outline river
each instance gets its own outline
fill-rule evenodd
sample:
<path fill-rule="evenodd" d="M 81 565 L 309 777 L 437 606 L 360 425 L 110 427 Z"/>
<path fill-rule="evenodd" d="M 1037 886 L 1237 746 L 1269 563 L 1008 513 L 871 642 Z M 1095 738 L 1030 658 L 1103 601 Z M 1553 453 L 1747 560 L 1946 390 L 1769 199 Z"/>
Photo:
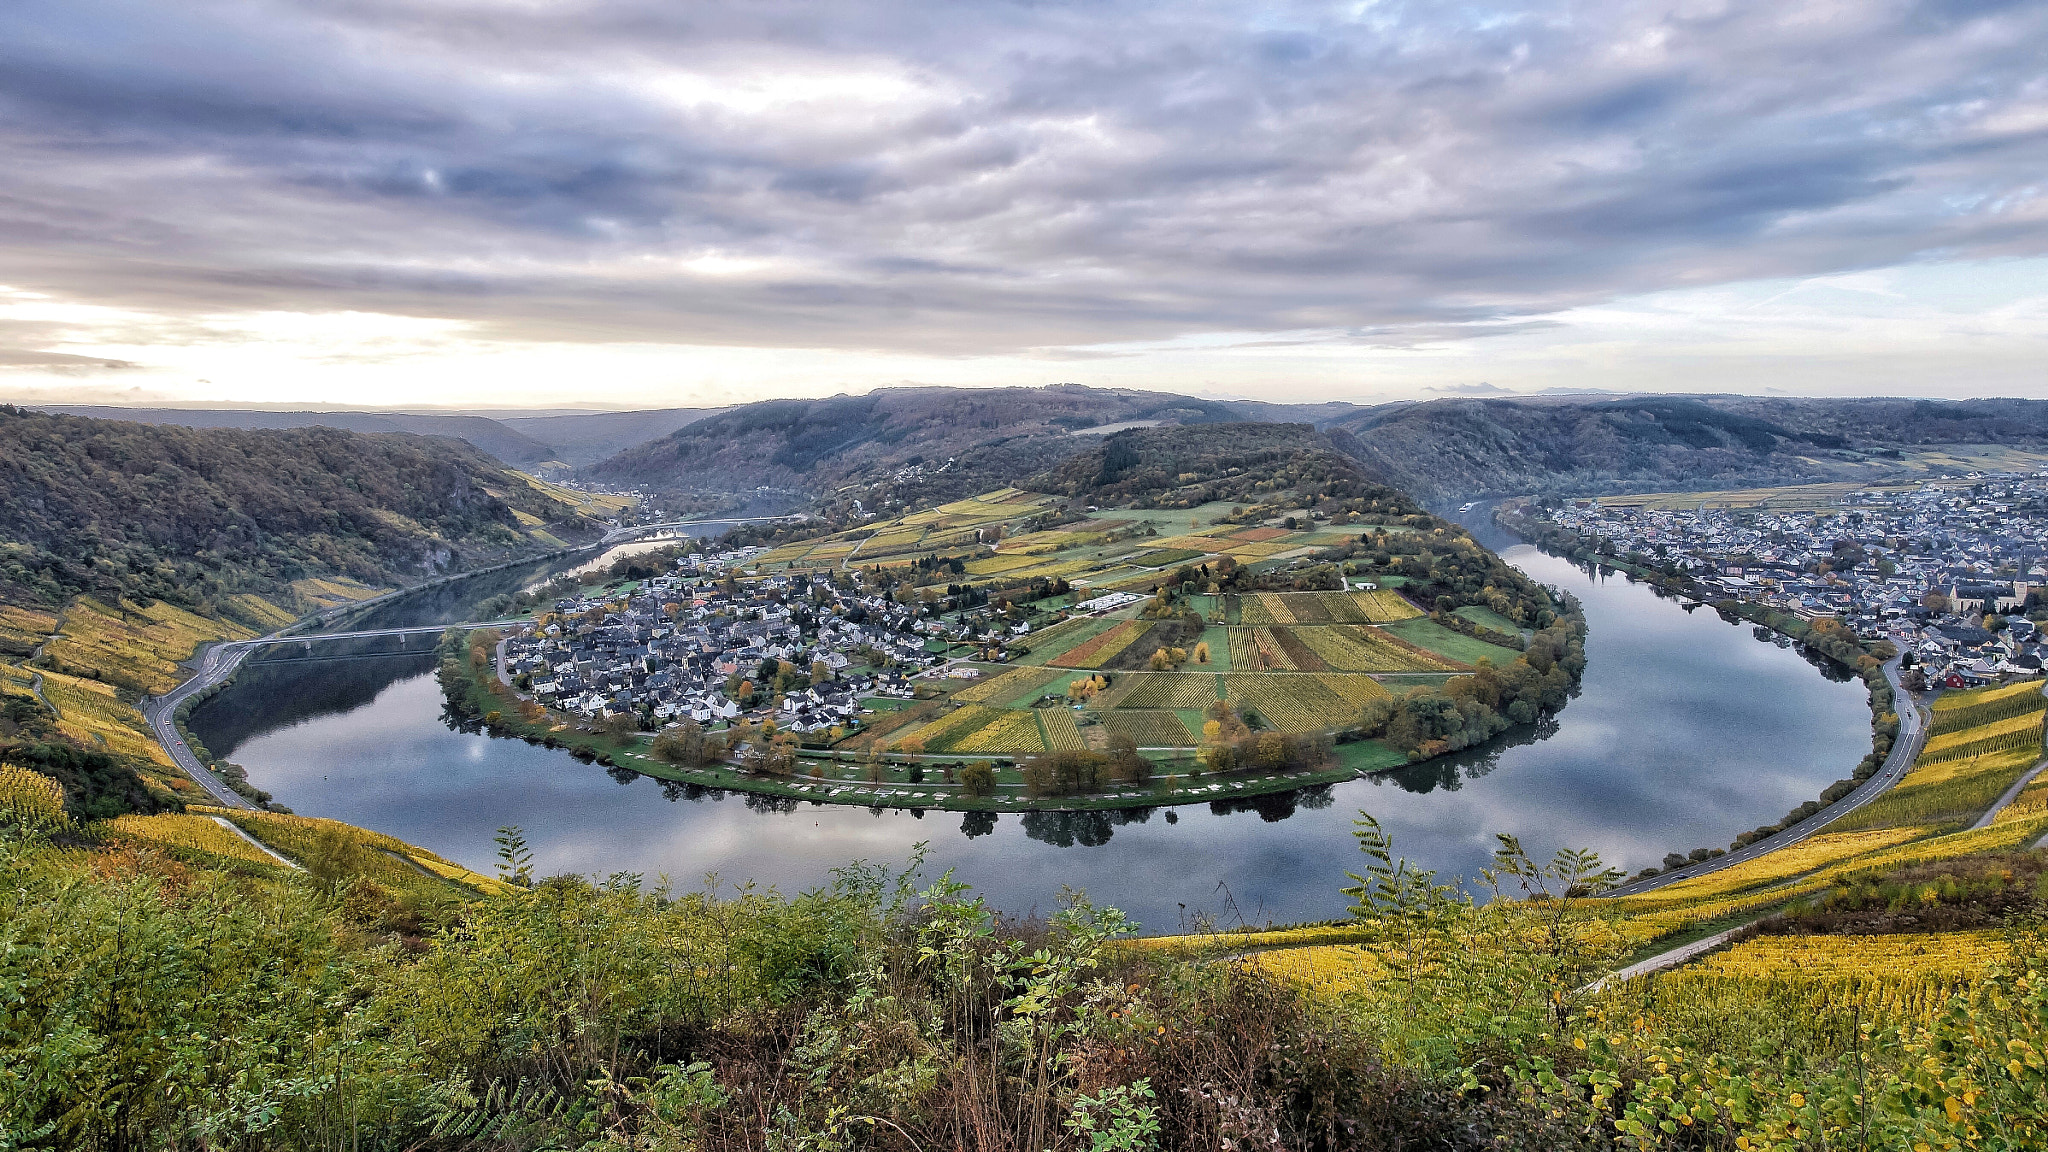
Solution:
<path fill-rule="evenodd" d="M 958 814 L 778 803 L 608 773 L 556 751 L 458 730 L 445 721 L 428 643 L 324 644 L 275 650 L 193 714 L 190 725 L 210 749 L 246 767 L 251 781 L 300 813 L 337 818 L 421 844 L 481 872 L 494 870 L 496 829 L 522 825 L 540 873 L 665 875 L 686 888 L 714 872 L 726 883 L 749 880 L 791 891 L 814 885 L 851 859 L 900 864 L 927 841 L 929 874 L 949 868 L 1003 910 L 1050 912 L 1064 885 L 1121 908 L 1156 933 L 1198 922 L 1261 924 L 1343 916 L 1344 871 L 1362 865 L 1351 832 L 1358 811 L 1370 811 L 1393 834 L 1397 852 L 1451 880 L 1486 865 L 1498 831 L 1516 834 L 1533 853 L 1584 846 L 1633 871 L 1673 850 L 1725 846 L 1736 833 L 1773 821 L 1850 770 L 1868 748 L 1868 715 L 1862 688 L 1703 609 L 1691 612 L 1620 575 L 1592 574 L 1474 525 L 1484 540 L 1532 576 L 1579 596 L 1589 617 L 1588 664 L 1581 692 L 1552 723 L 1464 753 L 1367 780 L 1277 797 L 1126 813 Z M 377 622 L 459 620 L 464 597 L 443 592 L 421 604 L 380 609 Z M 468 593 L 477 600 L 532 577 L 507 571 Z"/>

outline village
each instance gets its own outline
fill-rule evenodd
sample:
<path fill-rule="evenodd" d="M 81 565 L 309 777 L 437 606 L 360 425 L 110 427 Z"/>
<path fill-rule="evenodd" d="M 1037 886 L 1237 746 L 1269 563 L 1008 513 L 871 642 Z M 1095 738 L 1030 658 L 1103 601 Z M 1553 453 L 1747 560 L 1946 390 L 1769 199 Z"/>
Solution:
<path fill-rule="evenodd" d="M 1832 507 L 1804 510 L 1701 506 L 1687 510 L 1621 501 L 1560 501 L 1540 512 L 1545 520 L 1594 544 L 1598 553 L 1686 579 L 1701 598 L 1751 601 L 1810 620 L 1834 618 L 1864 638 L 1888 637 L 1902 650 L 1910 682 L 1957 688 L 2040 674 L 2045 653 L 2040 625 L 2048 615 L 2048 474 L 1981 474 L 1844 493 Z"/>
<path fill-rule="evenodd" d="M 882 589 L 862 588 L 854 573 L 787 573 L 740 579 L 763 548 L 742 548 L 678 557 L 672 571 L 625 589 L 562 599 L 505 640 L 499 672 L 510 686 L 551 708 L 595 720 L 625 716 L 649 730 L 688 720 L 709 727 L 773 720 L 781 731 L 804 734 L 853 729 L 876 702 L 914 698 L 916 676 L 949 666 L 949 649 L 999 661 L 1005 642 L 1031 632 L 1033 612 L 1025 608 L 993 608 L 962 589 L 952 596 L 900 597 Z M 950 670 L 954 678 L 975 678 L 975 668 Z"/>

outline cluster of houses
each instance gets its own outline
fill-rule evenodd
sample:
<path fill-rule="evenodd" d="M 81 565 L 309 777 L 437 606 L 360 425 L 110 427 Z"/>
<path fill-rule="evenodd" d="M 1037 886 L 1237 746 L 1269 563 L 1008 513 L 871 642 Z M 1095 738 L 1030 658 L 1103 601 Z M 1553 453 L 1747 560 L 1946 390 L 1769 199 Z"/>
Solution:
<path fill-rule="evenodd" d="M 595 719 L 631 714 L 656 727 L 688 719 L 706 725 L 773 718 L 785 730 L 806 732 L 858 724 L 862 698 L 913 696 L 912 675 L 943 660 L 927 651 L 926 636 L 941 626 L 918 606 L 897 604 L 884 595 L 851 593 L 824 575 L 782 574 L 740 582 L 719 578 L 746 556 L 730 553 L 678 559 L 676 571 L 647 580 L 629 594 L 565 599 L 504 641 L 500 672 L 520 693 L 555 709 Z M 792 665 L 803 682 L 779 694 L 755 693 L 752 708 L 733 692 L 741 683 L 756 680 L 766 663 Z"/>
<path fill-rule="evenodd" d="M 2044 634 L 2027 616 L 2041 615 L 2048 602 L 2048 472 L 2029 475 L 1981 474 L 1850 493 L 1835 507 L 1821 512 L 1714 508 L 1675 510 L 1571 502 L 1547 512 L 1545 517 L 1583 537 L 1603 539 L 1614 556 L 1638 555 L 1653 565 L 1687 574 L 1707 599 L 1729 598 L 1759 602 L 1808 619 L 1834 617 L 1865 637 L 1890 636 L 1932 684 L 1959 688 L 2042 671 Z"/>

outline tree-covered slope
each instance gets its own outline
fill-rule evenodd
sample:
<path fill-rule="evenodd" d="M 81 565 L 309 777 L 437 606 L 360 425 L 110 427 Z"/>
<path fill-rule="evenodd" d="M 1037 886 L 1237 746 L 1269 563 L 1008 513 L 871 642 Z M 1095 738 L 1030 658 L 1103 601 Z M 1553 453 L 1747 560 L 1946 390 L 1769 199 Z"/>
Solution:
<path fill-rule="evenodd" d="M 817 400 L 776 400 L 747 405 L 701 420 L 593 466 L 587 473 L 597 481 L 667 490 L 746 490 L 760 485 L 822 493 L 848 484 L 881 482 L 904 470 L 916 469 L 902 495 L 914 499 L 954 498 L 990 488 L 1043 467 L 1045 462 L 1092 446 L 1093 440 L 1073 433 L 1133 421 L 1187 424 L 1241 419 L 1231 405 L 1174 395 L 1060 385 L 1044 388 L 904 388 Z"/>
<path fill-rule="evenodd" d="M 1361 409 L 1319 424 L 1332 434 L 1350 434 L 1356 441 L 1338 441 L 1373 470 L 1433 505 L 1487 495 L 1538 493 L 1568 494 L 1761 486 L 1827 480 L 1874 480 L 1898 472 L 1897 451 L 1932 444 L 2048 445 L 2048 402 L 2012 400 L 1835 399 L 1665 396 L 1609 399 L 1444 400 Z"/>
<path fill-rule="evenodd" d="M 274 594 L 300 578 L 342 576 L 375 586 L 407 582 L 540 545 L 530 529 L 548 524 L 557 534 L 588 535 L 572 509 L 464 443 L 404 435 L 366 435 L 325 428 L 248 431 L 104 421 L 0 406 L 0 602 L 55 606 L 84 594 L 112 604 L 122 597 L 159 599 L 207 613 L 223 609 L 222 598 L 239 593 Z"/>
<path fill-rule="evenodd" d="M 1266 503 L 1275 493 L 1308 490 L 1340 497 L 1371 494 L 1383 499 L 1383 511 L 1405 513 L 1422 511 L 1405 494 L 1379 482 L 1359 460 L 1340 451 L 1336 442 L 1305 424 L 1234 423 L 1230 424 L 1132 429 L 1115 433 L 1024 480 L 1024 486 L 1104 506 L 1115 504 L 1186 507 L 1222 500 L 1251 504 Z"/>

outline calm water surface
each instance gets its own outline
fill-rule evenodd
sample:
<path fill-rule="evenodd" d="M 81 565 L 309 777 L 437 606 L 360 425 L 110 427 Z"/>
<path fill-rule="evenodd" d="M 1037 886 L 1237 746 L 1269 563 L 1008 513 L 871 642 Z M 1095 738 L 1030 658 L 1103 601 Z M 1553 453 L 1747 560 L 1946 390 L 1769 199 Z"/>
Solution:
<path fill-rule="evenodd" d="M 499 825 L 523 825 L 541 874 L 638 872 L 691 886 L 707 873 L 799 890 L 851 859 L 898 863 L 928 840 L 931 871 L 950 867 L 1002 908 L 1050 910 L 1062 886 L 1082 888 L 1162 932 L 1201 912 L 1224 922 L 1315 919 L 1343 915 L 1343 871 L 1360 866 L 1350 821 L 1364 808 L 1392 830 L 1400 853 L 1447 876 L 1471 875 L 1488 860 L 1495 832 L 1515 832 L 1533 852 L 1583 845 L 1632 870 L 1695 846 L 1723 846 L 1738 832 L 1772 821 L 1849 771 L 1867 748 L 1868 716 L 1861 684 L 1833 681 L 1800 654 L 1762 642 L 1704 609 L 1690 612 L 1619 576 L 1589 575 L 1564 560 L 1491 539 L 1512 564 L 1581 598 L 1591 625 L 1583 690 L 1547 729 L 1375 779 L 1280 797 L 1120 814 L 927 814 L 808 804 L 782 811 L 759 799 L 613 776 L 559 752 L 458 731 L 446 723 L 426 644 L 365 650 L 331 643 L 276 652 L 195 713 L 191 726 L 208 746 L 248 768 L 251 780 L 300 813 L 341 819 L 416 842 L 483 872 L 495 867 L 493 836 Z M 460 619 L 462 605 L 449 598 L 419 608 L 429 620 Z M 509 587 L 531 576 L 502 574 Z"/>

